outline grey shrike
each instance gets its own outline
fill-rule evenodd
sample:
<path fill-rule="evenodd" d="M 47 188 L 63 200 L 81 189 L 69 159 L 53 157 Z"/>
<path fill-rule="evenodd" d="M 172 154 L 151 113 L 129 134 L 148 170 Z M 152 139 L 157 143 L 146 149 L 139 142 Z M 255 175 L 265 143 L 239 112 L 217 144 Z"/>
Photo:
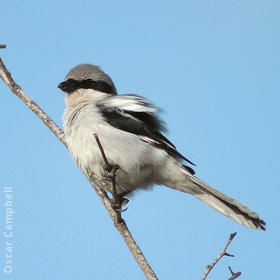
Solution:
<path fill-rule="evenodd" d="M 157 114 L 159 110 L 148 100 L 140 96 L 131 94 L 118 95 L 112 79 L 98 67 L 90 64 L 80 64 L 69 71 L 64 81 L 57 86 L 66 93 L 65 98 L 66 108 L 63 115 L 63 121 L 66 143 L 74 160 L 83 173 L 89 178 L 92 173 L 101 179 L 105 174 L 105 163 L 93 134 L 98 136 L 110 165 L 119 165 L 116 175 L 116 193 L 122 196 L 138 189 L 146 189 L 156 184 L 166 186 L 192 195 L 224 215 L 247 227 L 265 230 L 265 222 L 255 213 L 239 202 L 211 187 L 196 177 L 192 168 L 181 163 L 194 164 L 178 152 L 175 147 L 162 133 L 166 130 L 163 123 Z"/>

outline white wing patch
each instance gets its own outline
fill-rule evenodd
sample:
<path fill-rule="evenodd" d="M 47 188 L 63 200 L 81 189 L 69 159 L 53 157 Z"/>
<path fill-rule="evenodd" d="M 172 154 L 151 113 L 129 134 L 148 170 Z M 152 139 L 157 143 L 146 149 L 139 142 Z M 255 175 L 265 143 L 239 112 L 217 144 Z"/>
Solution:
<path fill-rule="evenodd" d="M 112 97 L 102 100 L 102 103 L 108 108 L 112 108 L 116 107 L 121 110 L 125 110 L 129 111 L 140 112 L 155 113 L 159 111 L 159 109 L 153 105 L 150 101 L 142 97 L 136 95 L 128 94 L 124 94 L 122 95 L 112 96 Z"/>
<path fill-rule="evenodd" d="M 140 136 L 140 139 L 145 142 L 153 144 L 159 144 L 159 142 L 155 140 L 148 137 L 142 136 Z"/>
<path fill-rule="evenodd" d="M 167 142 L 162 140 L 162 143 L 160 143 L 160 142 L 153 139 L 149 137 L 143 136 L 139 136 L 142 141 L 152 144 L 156 144 L 161 145 L 163 143 L 164 143 L 168 146 L 173 150 L 177 150 L 174 148 L 175 147 L 171 145 Z"/>

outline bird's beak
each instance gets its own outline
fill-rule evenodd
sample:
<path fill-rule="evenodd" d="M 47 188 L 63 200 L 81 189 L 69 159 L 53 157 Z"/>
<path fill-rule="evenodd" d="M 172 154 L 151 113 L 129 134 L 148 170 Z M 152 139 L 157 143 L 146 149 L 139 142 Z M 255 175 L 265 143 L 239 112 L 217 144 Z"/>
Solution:
<path fill-rule="evenodd" d="M 60 83 L 59 83 L 57 87 L 62 90 L 62 91 L 67 92 L 67 88 L 69 87 L 66 86 L 66 82 L 65 81 Z"/>

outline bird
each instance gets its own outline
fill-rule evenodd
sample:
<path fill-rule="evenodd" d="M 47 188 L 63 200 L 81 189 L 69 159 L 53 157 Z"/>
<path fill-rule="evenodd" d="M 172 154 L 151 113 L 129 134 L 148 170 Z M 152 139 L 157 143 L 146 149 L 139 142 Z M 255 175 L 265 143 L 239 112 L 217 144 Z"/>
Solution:
<path fill-rule="evenodd" d="M 112 78 L 98 66 L 90 64 L 79 64 L 70 70 L 63 81 L 57 87 L 65 93 L 65 109 L 63 115 L 63 125 L 66 144 L 74 161 L 82 172 L 90 179 L 92 175 L 102 178 L 106 178 L 108 166 L 115 167 L 115 195 L 122 197 L 129 196 L 139 189 L 147 190 L 155 185 L 162 185 L 192 195 L 217 211 L 240 224 L 251 228 L 265 230 L 265 222 L 254 212 L 238 201 L 213 188 L 195 176 L 194 163 L 181 154 L 165 135 L 167 131 L 165 124 L 159 116 L 160 109 L 147 99 L 135 94 L 118 94 Z M 95 137 L 97 136 L 103 151 L 106 155 L 107 163 L 105 161 Z M 110 191 L 107 187 L 104 191 Z"/>

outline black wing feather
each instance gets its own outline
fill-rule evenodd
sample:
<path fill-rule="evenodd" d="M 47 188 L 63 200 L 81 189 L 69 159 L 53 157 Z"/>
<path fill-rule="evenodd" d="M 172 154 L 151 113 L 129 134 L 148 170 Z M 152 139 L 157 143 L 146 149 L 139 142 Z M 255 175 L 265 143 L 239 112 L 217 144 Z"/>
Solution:
<path fill-rule="evenodd" d="M 101 104 L 98 106 L 101 113 L 108 123 L 114 127 L 119 129 L 133 134 L 147 137 L 155 141 L 150 144 L 154 145 L 154 146 L 165 150 L 169 154 L 174 157 L 184 160 L 193 165 L 196 165 L 186 158 L 177 151 L 175 146 L 162 134 L 159 132 L 166 130 L 162 121 L 155 115 L 150 113 L 144 112 L 138 112 L 126 110 L 122 110 L 116 107 L 109 108 Z M 185 167 L 190 173 L 194 174 L 194 170 L 192 168 L 185 166 Z"/>

